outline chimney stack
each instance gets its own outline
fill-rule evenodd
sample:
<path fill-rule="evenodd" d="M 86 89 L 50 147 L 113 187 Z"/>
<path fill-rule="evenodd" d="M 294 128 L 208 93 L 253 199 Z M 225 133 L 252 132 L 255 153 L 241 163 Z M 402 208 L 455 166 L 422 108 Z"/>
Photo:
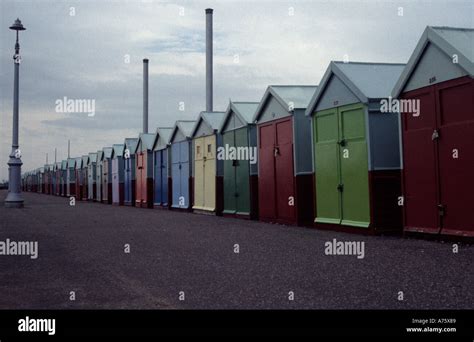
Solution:
<path fill-rule="evenodd" d="M 143 133 L 148 133 L 148 64 L 149 60 L 147 59 L 143 59 Z"/>
<path fill-rule="evenodd" d="M 213 9 L 208 8 L 205 10 L 206 16 L 206 111 L 213 111 Z"/>

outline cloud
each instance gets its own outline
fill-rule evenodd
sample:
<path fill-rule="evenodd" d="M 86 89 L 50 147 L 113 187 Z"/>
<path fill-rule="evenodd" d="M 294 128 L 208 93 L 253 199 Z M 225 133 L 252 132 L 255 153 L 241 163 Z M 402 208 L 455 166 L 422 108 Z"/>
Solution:
<path fill-rule="evenodd" d="M 150 58 L 150 131 L 159 126 L 172 126 L 177 119 L 194 119 L 205 106 L 205 7 L 214 7 L 214 108 L 224 111 L 230 98 L 243 101 L 259 101 L 268 84 L 318 84 L 330 60 L 341 59 L 347 54 L 351 60 L 368 61 L 406 62 L 426 25 L 472 26 L 472 1 L 401 1 L 396 3 L 387 1 L 234 1 L 218 2 L 186 1 L 182 2 L 104 1 L 51 2 L 31 1 L 1 1 L 0 61 L 0 179 L 7 177 L 7 160 L 11 142 L 11 133 L 14 33 L 6 29 L 18 16 L 28 30 L 21 33 L 20 41 L 23 60 L 20 73 L 20 142 L 25 170 L 44 164 L 46 152 L 51 157 L 57 147 L 59 160 L 67 156 L 67 139 L 71 139 L 71 155 L 82 155 L 138 135 L 142 125 L 142 58 Z M 92 118 L 79 114 L 73 115 L 54 112 L 55 100 L 65 97 L 76 99 L 96 99 L 96 115 Z M 179 111 L 179 102 L 185 102 L 185 111 Z M 399 16 L 398 7 L 403 7 L 403 16 Z M 70 16 L 72 6 L 76 16 Z"/>

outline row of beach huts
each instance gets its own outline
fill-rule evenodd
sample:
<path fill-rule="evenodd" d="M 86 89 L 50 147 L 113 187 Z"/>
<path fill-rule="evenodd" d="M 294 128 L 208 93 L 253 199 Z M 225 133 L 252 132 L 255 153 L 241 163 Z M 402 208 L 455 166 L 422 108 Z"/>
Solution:
<path fill-rule="evenodd" d="M 173 127 L 158 127 L 153 134 L 144 133 L 82 156 L 47 165 L 23 174 L 23 190 L 59 196 L 75 196 L 76 200 L 90 201 L 147 208 L 163 208 L 238 217 L 277 223 L 365 233 L 382 233 L 392 231 L 418 232 L 456 236 L 474 237 L 474 29 L 441 27 L 427 27 L 407 64 L 343 62 L 331 62 L 318 86 L 298 86 L 288 85 L 268 86 L 260 102 L 230 102 L 225 112 L 201 112 L 195 121 L 177 120 Z"/>

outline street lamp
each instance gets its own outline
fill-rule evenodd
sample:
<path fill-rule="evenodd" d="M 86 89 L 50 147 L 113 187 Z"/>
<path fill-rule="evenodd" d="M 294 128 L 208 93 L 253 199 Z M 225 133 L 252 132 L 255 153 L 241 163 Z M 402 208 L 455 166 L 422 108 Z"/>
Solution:
<path fill-rule="evenodd" d="M 23 207 L 23 203 L 24 201 L 21 192 L 21 167 L 22 163 L 21 158 L 21 153 L 19 147 L 19 68 L 21 61 L 21 57 L 19 53 L 20 48 L 19 41 L 19 31 L 25 30 L 20 20 L 16 19 L 13 25 L 8 28 L 16 31 L 15 55 L 13 56 L 14 62 L 14 92 L 13 115 L 13 124 L 12 147 L 8 162 L 9 168 L 9 189 L 8 194 L 5 200 L 5 206 L 11 208 L 19 208 Z"/>

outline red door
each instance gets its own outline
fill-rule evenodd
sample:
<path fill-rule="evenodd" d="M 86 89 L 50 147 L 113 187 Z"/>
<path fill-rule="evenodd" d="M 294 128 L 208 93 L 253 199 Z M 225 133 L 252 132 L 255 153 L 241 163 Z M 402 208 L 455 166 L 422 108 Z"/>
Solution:
<path fill-rule="evenodd" d="M 146 204 L 147 202 L 148 187 L 147 186 L 147 162 L 148 164 L 147 157 L 147 153 L 146 151 L 142 153 L 142 165 L 141 184 L 141 194 L 142 198 L 141 199 L 142 203 Z"/>
<path fill-rule="evenodd" d="M 436 183 L 436 146 L 433 142 L 432 135 L 436 127 L 435 93 L 432 86 L 420 89 L 405 93 L 403 99 L 420 100 L 420 112 L 418 116 L 408 113 L 402 114 L 403 155 L 404 159 L 403 168 L 404 200 L 404 225 L 406 230 L 436 233 L 440 230 L 437 212 L 437 205 L 438 201 Z"/>
<path fill-rule="evenodd" d="M 261 219 L 291 224 L 295 222 L 295 209 L 296 201 L 294 193 L 294 180 L 292 128 L 292 117 L 286 119 L 274 121 L 259 126 L 259 200 L 259 212 Z"/>
<path fill-rule="evenodd" d="M 439 137 L 438 141 L 439 151 L 440 207 L 442 234 L 474 236 L 474 100 L 474 81 L 468 77 L 445 82 L 436 85 L 437 98 Z"/>
<path fill-rule="evenodd" d="M 275 138 L 274 125 L 272 123 L 259 126 L 259 175 L 258 179 L 259 183 L 259 214 L 262 219 L 272 219 L 276 217 L 275 194 L 275 175 L 274 156 Z"/>
<path fill-rule="evenodd" d="M 464 77 L 409 92 L 404 94 L 404 99 L 419 99 L 421 112 L 417 118 L 408 113 L 402 115 L 403 129 L 403 151 L 404 161 L 403 180 L 405 199 L 404 217 L 406 230 L 455 235 L 474 236 L 474 221 L 471 216 L 474 211 L 473 195 L 474 191 L 474 152 L 474 87 L 472 79 Z"/>
<path fill-rule="evenodd" d="M 276 129 L 276 149 L 274 154 L 275 158 L 276 180 L 277 197 L 276 195 L 277 212 L 278 218 L 287 221 L 295 221 L 295 209 L 296 201 L 294 193 L 294 178 L 293 155 L 292 124 L 291 119 L 275 123 Z"/>

